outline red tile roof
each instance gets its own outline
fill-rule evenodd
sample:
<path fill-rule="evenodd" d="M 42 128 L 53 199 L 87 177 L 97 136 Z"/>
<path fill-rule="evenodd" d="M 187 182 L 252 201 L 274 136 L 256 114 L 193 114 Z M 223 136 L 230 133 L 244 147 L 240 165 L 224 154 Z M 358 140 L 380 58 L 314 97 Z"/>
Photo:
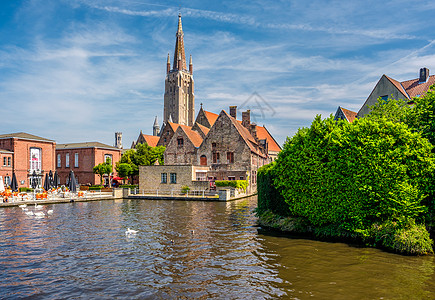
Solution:
<path fill-rule="evenodd" d="M 211 112 L 207 111 L 204 110 L 205 115 L 208 120 L 210 124 L 210 126 L 214 126 L 213 125 L 217 119 L 219 115 Z"/>
<path fill-rule="evenodd" d="M 201 131 L 202 131 L 204 135 L 207 135 L 210 129 L 198 123 L 196 123 L 196 124 Z"/>
<path fill-rule="evenodd" d="M 184 125 L 179 125 L 186 135 L 196 148 L 197 148 L 201 145 L 203 140 L 199 133 L 191 129 L 191 127 Z"/>
<path fill-rule="evenodd" d="M 357 113 L 357 112 L 352 111 L 345 109 L 341 107 L 340 108 L 345 116 L 348 122 L 351 123 L 356 119 Z"/>
<path fill-rule="evenodd" d="M 267 141 L 268 145 L 268 150 L 270 151 L 279 152 L 281 151 L 281 147 L 279 145 L 271 135 L 265 127 L 256 126 L 257 134 L 258 139 L 262 140 L 264 139 Z"/>
<path fill-rule="evenodd" d="M 158 142 L 160 138 L 159 136 L 155 136 L 142 134 L 143 137 L 147 144 L 152 147 L 156 147 Z"/>
<path fill-rule="evenodd" d="M 409 96 L 411 98 L 423 96 L 425 95 L 431 85 L 435 84 L 435 75 L 433 75 L 428 78 L 426 82 L 420 83 L 419 82 L 419 78 L 405 81 L 401 82 L 401 84 L 407 92 Z"/>
<path fill-rule="evenodd" d="M 408 94 L 401 84 L 401 83 L 396 80 L 389 77 L 385 75 L 384 75 L 389 81 L 393 83 L 393 84 L 403 95 L 409 99 L 410 99 L 410 98 Z"/>

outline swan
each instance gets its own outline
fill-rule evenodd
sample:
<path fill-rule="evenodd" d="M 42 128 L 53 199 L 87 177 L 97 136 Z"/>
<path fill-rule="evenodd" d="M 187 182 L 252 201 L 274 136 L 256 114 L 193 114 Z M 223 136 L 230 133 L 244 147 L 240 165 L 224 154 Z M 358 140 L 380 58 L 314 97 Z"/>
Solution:
<path fill-rule="evenodd" d="M 52 215 L 53 214 L 53 210 L 52 209 L 47 211 L 47 215 Z"/>
<path fill-rule="evenodd" d="M 128 228 L 125 232 L 126 235 L 134 235 L 139 231 L 135 230 Z"/>
<path fill-rule="evenodd" d="M 35 209 L 40 209 L 44 206 L 40 205 L 37 205 L 39 204 L 35 203 Z"/>
<path fill-rule="evenodd" d="M 37 217 L 44 217 L 45 215 L 45 213 L 43 212 L 36 212 L 33 214 Z"/>
<path fill-rule="evenodd" d="M 32 216 L 35 214 L 31 211 L 26 211 L 25 213 L 27 214 L 25 215 Z"/>
<path fill-rule="evenodd" d="M 25 204 L 23 204 L 18 206 L 21 208 L 25 208 L 28 206 Z"/>

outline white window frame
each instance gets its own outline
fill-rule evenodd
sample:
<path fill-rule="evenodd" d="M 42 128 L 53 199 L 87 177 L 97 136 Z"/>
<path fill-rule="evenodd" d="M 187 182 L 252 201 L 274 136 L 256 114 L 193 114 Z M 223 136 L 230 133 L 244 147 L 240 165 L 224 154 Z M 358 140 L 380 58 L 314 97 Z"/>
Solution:
<path fill-rule="evenodd" d="M 74 163 L 74 167 L 77 168 L 79 167 L 79 160 L 78 162 L 79 158 L 79 153 L 75 153 L 74 156 L 75 156 Z"/>
<path fill-rule="evenodd" d="M 66 153 L 65 160 L 65 167 L 68 168 L 70 167 L 69 154 L 70 153 Z"/>
<path fill-rule="evenodd" d="M 57 154 L 57 167 L 60 168 L 61 168 L 61 154 Z"/>

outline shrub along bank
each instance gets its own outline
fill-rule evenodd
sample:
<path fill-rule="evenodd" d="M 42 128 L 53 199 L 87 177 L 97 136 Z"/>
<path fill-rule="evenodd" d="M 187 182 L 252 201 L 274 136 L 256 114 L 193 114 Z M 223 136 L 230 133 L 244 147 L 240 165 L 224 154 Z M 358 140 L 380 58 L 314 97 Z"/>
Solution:
<path fill-rule="evenodd" d="M 261 168 L 258 172 L 258 212 L 261 224 L 286 230 L 292 232 L 303 233 L 325 238 L 349 238 L 362 241 L 367 245 L 384 248 L 406 254 L 423 254 L 432 252 L 432 241 L 425 227 L 425 221 L 429 220 L 428 203 L 424 201 L 433 185 L 431 175 L 435 168 L 435 162 L 431 144 L 417 132 L 412 132 L 404 123 L 394 123 L 384 118 L 377 120 L 364 119 L 356 120 L 351 124 L 342 121 L 336 122 L 332 117 L 322 120 L 318 115 L 309 128 L 300 129 L 295 136 L 287 140 L 281 153 L 275 163 Z"/>

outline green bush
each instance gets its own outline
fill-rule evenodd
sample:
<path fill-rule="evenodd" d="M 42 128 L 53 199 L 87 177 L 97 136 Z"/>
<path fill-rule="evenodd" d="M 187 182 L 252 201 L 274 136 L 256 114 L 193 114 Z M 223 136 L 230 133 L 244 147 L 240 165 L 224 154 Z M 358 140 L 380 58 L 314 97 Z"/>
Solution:
<path fill-rule="evenodd" d="M 190 189 L 191 188 L 186 185 L 185 185 L 181 187 L 181 190 L 182 194 L 186 194 Z"/>
<path fill-rule="evenodd" d="M 262 213 L 269 210 L 274 213 L 282 216 L 286 217 L 290 215 L 290 211 L 288 205 L 282 196 L 276 188 L 273 182 L 275 177 L 274 168 L 277 163 L 273 162 L 258 169 L 257 176 L 257 187 L 258 197 L 257 212 Z"/>
<path fill-rule="evenodd" d="M 129 185 L 125 184 L 127 185 L 119 185 L 119 188 L 130 188 L 131 189 L 138 188 L 138 185 Z"/>
<path fill-rule="evenodd" d="M 246 189 L 248 186 L 248 181 L 246 180 L 217 180 L 216 182 L 215 180 L 215 185 L 219 187 L 232 187 L 237 189 L 241 189 L 245 191 L 246 193 Z"/>
<path fill-rule="evenodd" d="M 90 190 L 100 190 L 104 188 L 104 186 L 102 185 L 92 185 L 94 186 L 90 186 L 89 189 Z"/>
<path fill-rule="evenodd" d="M 20 187 L 19 190 L 19 192 L 33 192 L 33 189 L 31 188 L 24 187 Z"/>

